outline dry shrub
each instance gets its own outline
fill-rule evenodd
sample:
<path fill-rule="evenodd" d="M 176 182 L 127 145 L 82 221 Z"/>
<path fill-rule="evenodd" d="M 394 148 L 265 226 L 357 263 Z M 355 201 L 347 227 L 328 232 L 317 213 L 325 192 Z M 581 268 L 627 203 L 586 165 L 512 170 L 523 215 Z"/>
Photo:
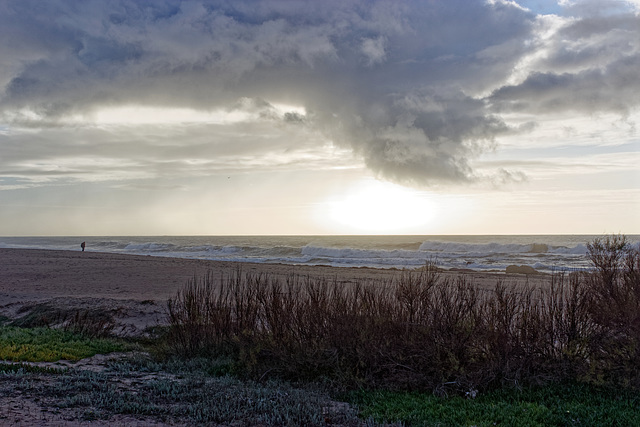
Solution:
<path fill-rule="evenodd" d="M 593 272 L 586 277 L 586 284 L 590 292 L 589 310 L 591 318 L 597 327 L 589 342 L 592 357 L 589 366 L 588 379 L 600 382 L 613 382 L 619 385 L 629 385 L 640 389 L 640 250 L 631 246 L 624 236 L 614 235 L 596 240 L 588 245 L 589 257 L 595 267 Z"/>
<path fill-rule="evenodd" d="M 109 337 L 113 336 L 116 327 L 116 323 L 112 315 L 101 310 L 76 310 L 72 315 L 68 317 L 62 325 L 63 329 L 89 337 L 98 338 Z"/>
<path fill-rule="evenodd" d="M 210 273 L 199 280 L 194 277 L 168 304 L 171 342 L 176 352 L 184 356 L 225 354 L 233 356 L 239 371 L 256 377 L 277 376 L 294 380 L 324 378 L 345 386 L 381 386 L 398 389 L 429 389 L 441 393 L 460 393 L 507 384 L 514 385 L 569 380 L 640 385 L 640 256 L 626 244 L 614 240 L 593 242 L 588 248 L 594 267 L 594 271 L 552 275 L 545 288 L 514 287 L 498 282 L 492 292 L 484 292 L 464 275 L 452 281 L 443 278 L 432 263 L 419 271 L 405 271 L 389 281 L 379 282 L 361 280 L 350 283 L 290 275 L 282 280 L 266 275 L 253 275 L 238 270 L 216 279 Z"/>
<path fill-rule="evenodd" d="M 99 308 L 91 309 L 62 307 L 52 302 L 44 302 L 22 307 L 19 311 L 20 317 L 9 324 L 11 325 L 26 328 L 44 327 L 55 328 L 59 328 L 90 337 L 108 337 L 113 335 L 116 327 L 116 322 L 114 316 L 118 310 L 108 310 Z"/>

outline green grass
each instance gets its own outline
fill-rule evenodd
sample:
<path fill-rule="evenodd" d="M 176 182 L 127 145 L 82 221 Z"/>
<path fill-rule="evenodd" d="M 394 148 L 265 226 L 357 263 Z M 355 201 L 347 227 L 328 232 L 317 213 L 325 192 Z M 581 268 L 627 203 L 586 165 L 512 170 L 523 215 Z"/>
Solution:
<path fill-rule="evenodd" d="M 0 326 L 0 360 L 19 362 L 54 362 L 62 359 L 74 361 L 89 357 L 98 354 L 103 354 L 131 349 L 131 345 L 111 339 L 90 338 L 64 330 L 44 328 L 34 328 L 30 329 L 8 326 Z"/>
<path fill-rule="evenodd" d="M 496 425 L 511 426 L 590 426 L 594 425 L 605 426 L 640 425 L 640 394 L 636 392 L 607 389 L 575 384 L 576 385 L 557 385 L 519 390 L 511 389 L 501 389 L 480 395 L 475 399 L 468 399 L 457 396 L 442 398 L 428 393 L 378 391 L 358 391 L 349 395 L 350 402 L 356 404 L 360 410 L 360 416 L 380 422 L 399 422 L 413 426 L 492 426 Z"/>
<path fill-rule="evenodd" d="M 284 382 L 242 380 L 228 376 L 230 360 L 210 358 L 160 361 L 139 356 L 111 362 L 106 371 L 101 373 L 78 370 L 58 370 L 19 364 L 0 364 L 0 393 L 25 393 L 48 401 L 50 405 L 64 411 L 72 411 L 79 420 L 108 419 L 115 414 L 129 414 L 143 419 L 185 421 L 196 423 L 223 423 L 241 420 L 247 424 L 260 423 L 283 425 L 325 425 L 327 415 L 334 421 L 348 425 L 459 426 L 589 426 L 640 425 L 640 393 L 631 389 L 623 390 L 580 384 L 556 384 L 545 387 L 530 387 L 519 389 L 508 387 L 478 394 L 474 400 L 454 395 L 440 398 L 429 392 L 397 392 L 382 390 L 349 392 L 340 397 L 357 407 L 359 422 L 352 409 L 335 407 L 328 396 L 313 389 L 312 383 L 297 389 Z M 131 345 L 113 340 L 88 338 L 66 331 L 42 328 L 28 329 L 13 327 L 0 327 L 0 355 L 13 350 L 14 360 L 55 360 L 63 356 L 68 359 L 87 357 L 93 354 L 124 350 Z M 132 393 L 127 383 L 135 385 L 136 393 Z"/>

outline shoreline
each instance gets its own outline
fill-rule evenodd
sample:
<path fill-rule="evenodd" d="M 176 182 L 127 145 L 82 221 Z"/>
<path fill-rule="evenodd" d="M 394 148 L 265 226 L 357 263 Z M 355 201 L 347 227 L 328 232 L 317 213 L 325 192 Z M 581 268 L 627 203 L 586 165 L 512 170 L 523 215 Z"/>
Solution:
<path fill-rule="evenodd" d="M 234 273 L 239 268 L 245 273 L 266 275 L 283 279 L 293 274 L 303 277 L 320 278 L 347 284 L 357 281 L 373 283 L 391 280 L 401 274 L 403 270 L 360 267 L 341 267 L 256 263 L 248 263 L 98 252 L 37 249 L 12 249 L 1 248 L 0 253 L 0 315 L 13 319 L 30 307 L 44 303 L 68 310 L 79 309 L 104 310 L 108 312 L 118 313 L 118 319 L 123 327 L 131 331 L 139 331 L 162 322 L 165 317 L 166 301 L 174 296 L 191 278 L 200 277 L 209 272 L 216 278 Z M 441 270 L 441 277 L 453 282 L 462 275 L 481 289 L 491 290 L 499 282 L 509 285 L 531 284 L 541 286 L 547 283 L 549 276 L 544 274 L 535 275 L 513 274 L 498 272 L 480 272 L 469 270 Z"/>
<path fill-rule="evenodd" d="M 551 235 L 421 236 L 375 236 L 95 236 L 75 237 L 71 236 L 33 237 L 0 237 L 0 248 L 15 249 L 38 249 L 72 251 L 80 251 L 82 241 L 86 241 L 86 251 L 93 252 L 222 261 L 245 263 L 344 267 L 409 270 L 423 267 L 429 261 L 441 268 L 454 271 L 471 270 L 476 272 L 505 273 L 506 267 L 526 265 L 542 273 L 569 272 L 578 271 L 589 268 L 586 244 L 597 236 Z M 633 236 L 637 242 L 640 236 Z"/>

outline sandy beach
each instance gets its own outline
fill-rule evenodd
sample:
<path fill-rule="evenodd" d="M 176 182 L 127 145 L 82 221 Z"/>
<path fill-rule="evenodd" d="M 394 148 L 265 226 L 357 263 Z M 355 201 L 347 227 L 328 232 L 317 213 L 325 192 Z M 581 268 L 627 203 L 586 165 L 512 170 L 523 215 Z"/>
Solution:
<path fill-rule="evenodd" d="M 116 254 L 110 253 L 29 249 L 0 249 L 0 314 L 14 319 L 27 307 L 46 302 L 57 307 L 71 309 L 101 309 L 115 313 L 123 329 L 131 333 L 139 332 L 146 327 L 164 323 L 166 300 L 174 296 L 190 278 L 212 272 L 214 277 L 231 274 L 239 268 L 246 272 L 281 277 L 293 274 L 314 278 L 325 278 L 347 284 L 355 280 L 374 281 L 388 280 L 400 274 L 401 270 L 297 265 L 242 263 Z M 462 274 L 482 288 L 491 289 L 500 280 L 506 283 L 520 283 L 545 280 L 543 276 L 465 271 L 444 271 L 442 276 L 454 279 Z"/>

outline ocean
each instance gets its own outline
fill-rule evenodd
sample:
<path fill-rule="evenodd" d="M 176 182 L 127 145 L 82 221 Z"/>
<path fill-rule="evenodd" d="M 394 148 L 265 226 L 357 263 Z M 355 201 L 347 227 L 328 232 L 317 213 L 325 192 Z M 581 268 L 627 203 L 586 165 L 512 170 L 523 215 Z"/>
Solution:
<path fill-rule="evenodd" d="M 541 272 L 568 271 L 587 269 L 591 267 L 587 255 L 587 244 L 601 235 L 536 235 L 460 236 L 414 236 L 400 235 L 396 236 L 184 236 L 140 237 L 136 236 L 108 237 L 0 237 L 0 248 L 30 248 L 79 251 L 81 242 L 85 241 L 87 251 L 199 259 L 247 262 L 316 265 L 327 265 L 339 267 L 363 267 L 413 269 L 432 262 L 445 269 L 469 269 L 479 271 L 504 271 L 508 265 L 528 265 Z M 627 235 L 627 240 L 636 247 L 640 247 L 640 235 Z"/>

